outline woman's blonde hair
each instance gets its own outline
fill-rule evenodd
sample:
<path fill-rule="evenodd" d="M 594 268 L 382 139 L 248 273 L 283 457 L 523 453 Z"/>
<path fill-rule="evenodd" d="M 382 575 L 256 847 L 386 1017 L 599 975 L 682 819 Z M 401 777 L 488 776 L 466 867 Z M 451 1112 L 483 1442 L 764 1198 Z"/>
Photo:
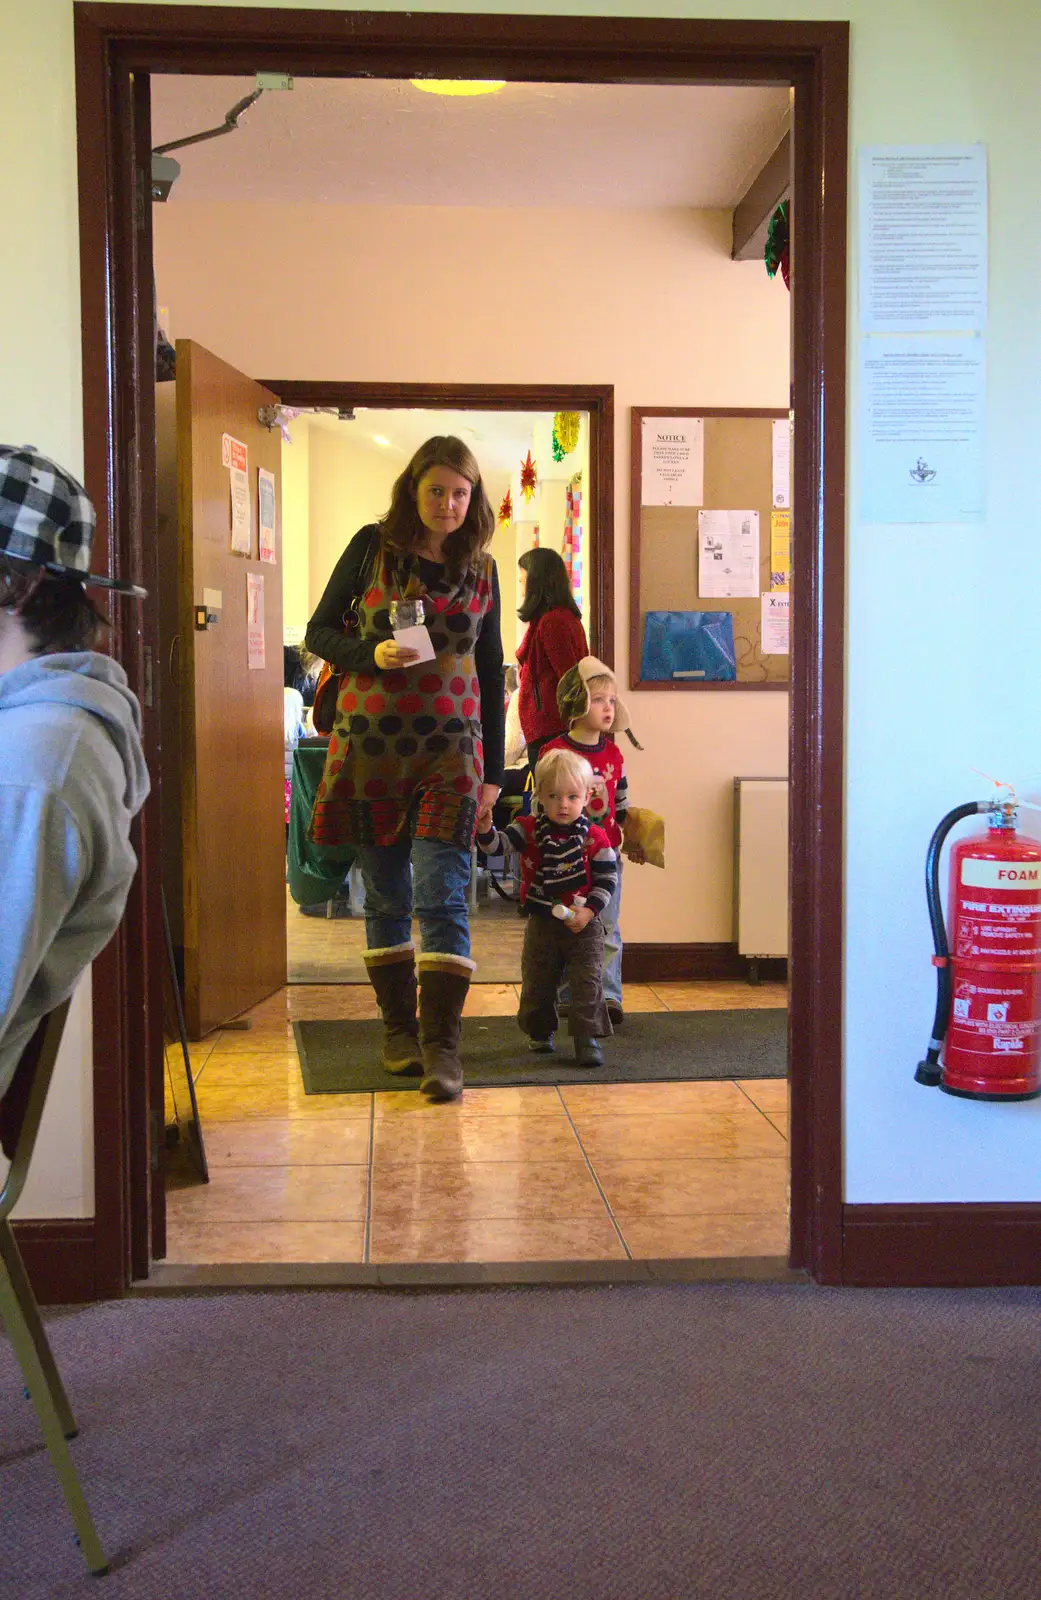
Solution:
<path fill-rule="evenodd" d="M 535 797 L 537 802 L 545 787 L 564 778 L 584 787 L 588 796 L 594 781 L 593 769 L 587 759 L 576 752 L 559 746 L 541 756 L 535 768 L 534 781 Z"/>
<path fill-rule="evenodd" d="M 483 485 L 479 465 L 467 445 L 456 436 L 430 437 L 416 452 L 394 484 L 390 507 L 380 523 L 381 540 L 388 549 L 406 555 L 425 541 L 427 533 L 417 513 L 417 490 L 424 475 L 437 466 L 457 473 L 471 483 L 472 491 L 466 517 L 462 525 L 444 540 L 443 552 L 448 568 L 458 573 L 475 564 L 477 558 L 490 545 L 495 529 L 495 515 Z"/>

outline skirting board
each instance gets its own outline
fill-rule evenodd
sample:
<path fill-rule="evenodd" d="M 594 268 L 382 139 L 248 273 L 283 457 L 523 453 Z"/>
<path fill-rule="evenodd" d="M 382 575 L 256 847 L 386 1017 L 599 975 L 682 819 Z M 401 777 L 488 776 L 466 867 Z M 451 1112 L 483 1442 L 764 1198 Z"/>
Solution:
<path fill-rule="evenodd" d="M 627 943 L 623 947 L 623 979 L 628 982 L 645 983 L 692 980 L 747 980 L 750 968 L 749 958 L 738 955 L 735 943 Z M 787 961 L 783 958 L 761 958 L 757 963 L 760 978 L 783 980 L 787 977 Z"/>
<path fill-rule="evenodd" d="M 31 1220 L 13 1223 L 13 1231 L 37 1300 L 41 1306 L 91 1303 L 97 1299 L 95 1260 L 94 1219 L 75 1219 Z"/>
<path fill-rule="evenodd" d="M 1041 1284 L 1041 1204 L 969 1204 L 847 1205 L 843 1207 L 843 1254 L 842 1281 L 845 1285 L 895 1287 L 1016 1286 Z"/>

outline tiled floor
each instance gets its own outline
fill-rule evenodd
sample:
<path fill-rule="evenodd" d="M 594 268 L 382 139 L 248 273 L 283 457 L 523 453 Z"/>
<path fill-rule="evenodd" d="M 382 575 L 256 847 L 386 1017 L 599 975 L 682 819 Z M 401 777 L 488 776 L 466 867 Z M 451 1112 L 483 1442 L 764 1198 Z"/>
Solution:
<path fill-rule="evenodd" d="M 226 1031 L 191 1048 L 212 1181 L 202 1186 L 180 1160 L 168 1194 L 168 1262 L 181 1264 L 603 1261 L 701 1257 L 784 1256 L 787 1252 L 787 1083 L 779 1080 L 741 1080 L 738 1062 L 734 1081 L 469 1089 L 458 1104 L 432 1107 L 414 1091 L 338 1096 L 304 1094 L 291 1026 L 292 1019 L 377 1015 L 371 988 L 296 985 L 255 1007 L 249 1031 Z M 698 983 L 627 987 L 624 998 L 628 1011 L 784 1007 L 785 986 Z M 473 986 L 468 1014 L 510 1015 L 518 1003 L 514 985 Z"/>

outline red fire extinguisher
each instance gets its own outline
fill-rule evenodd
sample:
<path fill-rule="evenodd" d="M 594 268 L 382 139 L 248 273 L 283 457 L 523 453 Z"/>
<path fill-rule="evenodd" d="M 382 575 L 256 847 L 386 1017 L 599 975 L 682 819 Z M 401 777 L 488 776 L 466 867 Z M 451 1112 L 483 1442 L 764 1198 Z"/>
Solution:
<path fill-rule="evenodd" d="M 1016 1101 L 1041 1097 L 1041 843 L 1017 834 L 1015 801 L 1001 802 L 972 802 L 956 807 L 943 818 L 930 841 L 926 864 L 926 890 L 934 940 L 938 990 L 933 1035 L 915 1080 L 962 1097 L 994 1101 Z M 989 812 L 987 831 L 959 841 L 951 848 L 948 911 L 950 926 L 949 943 L 939 896 L 939 856 L 948 833 L 962 818 Z"/>

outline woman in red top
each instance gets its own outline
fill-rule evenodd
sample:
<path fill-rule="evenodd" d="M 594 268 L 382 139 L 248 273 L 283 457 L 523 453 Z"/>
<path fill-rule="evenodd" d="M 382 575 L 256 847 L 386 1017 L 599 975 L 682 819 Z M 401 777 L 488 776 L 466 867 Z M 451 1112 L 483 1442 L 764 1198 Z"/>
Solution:
<path fill-rule="evenodd" d="M 517 616 L 529 625 L 516 651 L 519 668 L 519 717 L 532 772 L 542 746 L 563 731 L 556 695 L 559 679 L 590 653 L 580 611 L 572 593 L 568 572 L 562 557 L 553 549 L 538 547 L 525 552 L 518 562 L 525 579 L 524 597 Z"/>

